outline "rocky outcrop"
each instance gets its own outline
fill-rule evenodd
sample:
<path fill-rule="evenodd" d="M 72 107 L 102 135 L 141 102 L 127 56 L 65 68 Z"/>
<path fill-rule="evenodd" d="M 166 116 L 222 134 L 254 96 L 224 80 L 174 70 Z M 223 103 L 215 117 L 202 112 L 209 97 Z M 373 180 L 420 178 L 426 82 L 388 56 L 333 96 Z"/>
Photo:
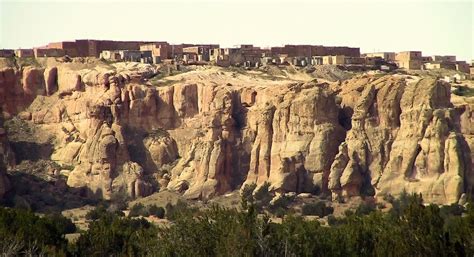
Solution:
<path fill-rule="evenodd" d="M 45 69 L 44 74 L 45 86 L 46 94 L 49 96 L 55 93 L 58 89 L 58 71 L 57 67 L 53 67 Z"/>
<path fill-rule="evenodd" d="M 342 112 L 341 116 L 350 123 L 350 128 L 344 141 L 340 148 L 336 158 L 332 165 L 329 181 L 329 188 L 336 199 L 342 196 L 375 195 L 374 185 L 376 185 L 390 157 L 391 145 L 398 130 L 400 111 L 399 103 L 402 95 L 405 90 L 405 80 L 389 77 L 384 77 L 377 80 L 372 77 L 364 77 L 344 82 L 340 92 Z"/>
<path fill-rule="evenodd" d="M 397 195 L 404 191 L 422 193 L 425 200 L 436 203 L 449 203 L 456 202 L 464 192 L 472 192 L 472 184 L 469 180 L 471 169 L 470 151 L 460 131 L 456 112 L 450 101 L 450 88 L 449 84 L 430 78 L 424 78 L 412 81 L 387 76 L 379 79 L 366 78 L 364 83 L 357 84 L 361 81 L 347 81 L 341 93 L 343 106 L 353 110 L 352 125 L 331 169 L 329 187 L 336 198 L 360 195 Z M 350 102 L 355 103 L 351 107 Z"/>
<path fill-rule="evenodd" d="M 465 151 L 465 154 L 470 154 L 471 165 L 466 167 L 468 168 L 464 178 L 465 182 L 466 197 L 461 197 L 465 199 L 469 195 L 474 195 L 474 137 L 474 97 L 467 97 L 457 96 L 452 94 L 452 101 L 457 110 L 458 114 L 460 114 L 459 118 L 460 130 L 463 136 L 470 151 Z M 457 115 L 454 116 L 457 118 Z"/>
<path fill-rule="evenodd" d="M 309 83 L 293 85 L 271 102 L 265 104 L 263 111 L 259 108 L 255 108 L 252 112 L 248 113 L 248 124 L 251 130 L 246 132 L 255 134 L 255 140 L 252 146 L 250 158 L 250 165 L 246 183 L 255 183 L 259 185 L 267 181 L 274 187 L 283 191 L 299 192 L 313 192 L 327 189 L 327 181 L 331 163 L 337 151 L 337 147 L 344 137 L 345 132 L 338 122 L 338 115 L 339 111 L 335 101 L 335 97 L 332 92 L 323 88 L 319 85 Z"/>
<path fill-rule="evenodd" d="M 24 91 L 20 81 L 21 77 L 21 73 L 13 68 L 4 68 L 0 70 L 0 104 L 3 109 L 3 112 L 9 117 L 11 112 L 11 114 L 16 114 L 18 111 L 18 109 L 23 109 L 28 105 L 23 103 L 23 101 L 26 101 L 26 97 L 24 97 Z"/>
<path fill-rule="evenodd" d="M 92 69 L 73 69 L 67 65 L 45 69 L 25 68 L 21 71 L 6 69 L 0 73 L 0 99 L 8 112 L 38 126 L 36 133 L 54 134 L 52 160 L 60 164 L 75 167 L 68 175 L 67 184 L 71 187 L 83 187 L 88 194 L 109 198 L 115 193 L 123 192 L 132 197 L 146 196 L 157 190 L 175 190 L 192 199 L 205 199 L 237 189 L 246 184 L 270 182 L 272 189 L 280 192 L 321 193 L 333 196 L 335 200 L 355 196 L 382 196 L 388 194 L 397 195 L 404 190 L 423 193 L 425 200 L 438 203 L 449 203 L 457 201 L 463 193 L 472 194 L 472 159 L 469 146 L 473 142 L 464 135 L 471 135 L 472 113 L 468 106 L 454 108 L 450 102 L 449 84 L 429 78 L 410 78 L 406 76 L 361 76 L 342 82 L 333 83 L 256 80 L 245 80 L 221 71 L 207 72 L 194 72 L 180 78 L 170 85 L 156 86 L 147 83 L 147 79 L 157 73 L 153 66 L 99 67 Z"/>

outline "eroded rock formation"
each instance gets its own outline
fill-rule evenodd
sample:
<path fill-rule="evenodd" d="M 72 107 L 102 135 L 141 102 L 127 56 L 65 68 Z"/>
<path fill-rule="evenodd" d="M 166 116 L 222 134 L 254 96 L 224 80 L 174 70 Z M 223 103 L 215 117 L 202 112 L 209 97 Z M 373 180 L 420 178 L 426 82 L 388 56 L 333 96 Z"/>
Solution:
<path fill-rule="evenodd" d="M 352 125 L 331 169 L 329 188 L 336 197 L 362 195 L 384 195 L 388 194 L 397 195 L 404 191 L 422 193 L 425 200 L 437 203 L 455 203 L 463 193 L 472 191 L 472 183 L 468 178 L 472 176 L 471 162 L 468 147 L 460 130 L 457 113 L 450 101 L 450 84 L 430 78 L 425 78 L 408 81 L 401 79 L 387 76 L 379 79 L 363 78 L 356 81 L 346 81 L 341 90 L 342 105 L 352 111 Z"/>
<path fill-rule="evenodd" d="M 145 80 L 156 73 L 152 65 L 116 68 L 98 67 L 94 69 L 72 69 L 62 66 L 45 68 L 4 69 L 0 73 L 0 99 L 8 115 L 15 115 L 39 126 L 39 133 L 55 134 L 54 149 L 51 159 L 56 162 L 73 166 L 68 178 L 68 186 L 86 188 L 92 194 L 107 198 L 116 192 L 125 192 L 132 197 L 140 197 L 165 188 L 182 192 L 188 199 L 208 198 L 234 190 L 245 184 L 270 182 L 274 190 L 285 192 L 304 192 L 332 194 L 335 199 L 363 195 L 369 196 L 399 193 L 403 190 L 422 193 L 427 201 L 442 203 L 456 202 L 463 193 L 472 194 L 473 179 L 471 158 L 472 136 L 467 141 L 463 135 L 471 135 L 472 113 L 470 105 L 465 105 L 462 113 L 450 103 L 450 85 L 430 78 L 410 78 L 406 76 L 361 76 L 339 83 L 247 80 L 219 71 L 184 74 L 172 84 L 158 87 L 148 84 Z"/>

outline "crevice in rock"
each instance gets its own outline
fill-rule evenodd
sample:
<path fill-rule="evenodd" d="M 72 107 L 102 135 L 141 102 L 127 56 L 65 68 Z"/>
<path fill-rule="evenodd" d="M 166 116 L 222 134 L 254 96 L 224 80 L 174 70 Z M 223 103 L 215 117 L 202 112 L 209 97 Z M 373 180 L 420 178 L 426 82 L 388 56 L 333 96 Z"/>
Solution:
<path fill-rule="evenodd" d="M 346 131 L 351 130 L 352 126 L 352 116 L 354 112 L 352 108 L 348 106 L 345 106 L 339 109 L 338 118 L 338 122 Z"/>

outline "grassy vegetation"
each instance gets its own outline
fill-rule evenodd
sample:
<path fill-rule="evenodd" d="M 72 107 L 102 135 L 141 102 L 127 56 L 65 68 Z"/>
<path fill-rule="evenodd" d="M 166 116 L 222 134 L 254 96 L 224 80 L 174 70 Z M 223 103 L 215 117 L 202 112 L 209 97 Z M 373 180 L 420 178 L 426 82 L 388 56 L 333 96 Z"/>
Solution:
<path fill-rule="evenodd" d="M 4 124 L 5 129 L 6 129 L 10 139 L 12 140 L 16 140 L 25 137 L 31 138 L 34 134 L 34 126 L 31 126 L 28 122 L 21 119 L 17 117 L 12 117 L 14 118 L 5 121 Z"/>
<path fill-rule="evenodd" d="M 169 86 L 179 82 L 180 81 L 178 81 L 174 79 L 166 79 L 167 77 L 174 76 L 184 73 L 188 72 L 189 70 L 184 67 L 182 67 L 178 70 L 173 66 L 167 65 L 163 65 L 159 70 L 159 74 L 148 80 L 148 81 L 151 85 L 160 87 L 161 86 Z"/>
<path fill-rule="evenodd" d="M 32 57 L 23 57 L 21 58 L 15 58 L 17 66 L 21 69 L 22 67 L 31 66 L 41 68 L 42 66 L 37 60 L 36 58 Z"/>

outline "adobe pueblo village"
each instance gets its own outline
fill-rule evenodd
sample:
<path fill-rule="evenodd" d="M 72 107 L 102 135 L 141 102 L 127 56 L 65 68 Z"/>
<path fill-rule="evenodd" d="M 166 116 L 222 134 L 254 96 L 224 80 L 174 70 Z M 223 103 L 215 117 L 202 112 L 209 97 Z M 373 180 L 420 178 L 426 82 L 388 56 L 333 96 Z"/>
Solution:
<path fill-rule="evenodd" d="M 185 202 L 199 209 L 214 204 L 239 208 L 242 192 L 265 192 L 270 196 L 264 206 L 289 200 L 279 211 L 290 209 L 297 215 L 302 215 L 305 205 L 319 203 L 337 218 L 363 204 L 390 209 L 390 199 L 408 193 L 420 193 L 426 203 L 464 205 L 474 194 L 474 66 L 451 55 L 426 56 L 420 51 L 363 53 L 356 46 L 288 45 L 265 48 L 247 44 L 225 49 L 216 44 L 172 44 L 164 42 L 77 40 L 53 43 L 32 49 L 0 49 L 0 157 L 0 198 L 10 206 L 24 206 L 37 211 L 56 210 L 73 219 L 77 226 L 88 228 L 84 213 L 93 208 L 94 202 L 127 199 L 126 211 L 137 204 L 162 206 Z M 308 217 L 327 223 L 327 213 Z M 158 223 L 167 221 L 150 215 L 149 220 Z"/>

